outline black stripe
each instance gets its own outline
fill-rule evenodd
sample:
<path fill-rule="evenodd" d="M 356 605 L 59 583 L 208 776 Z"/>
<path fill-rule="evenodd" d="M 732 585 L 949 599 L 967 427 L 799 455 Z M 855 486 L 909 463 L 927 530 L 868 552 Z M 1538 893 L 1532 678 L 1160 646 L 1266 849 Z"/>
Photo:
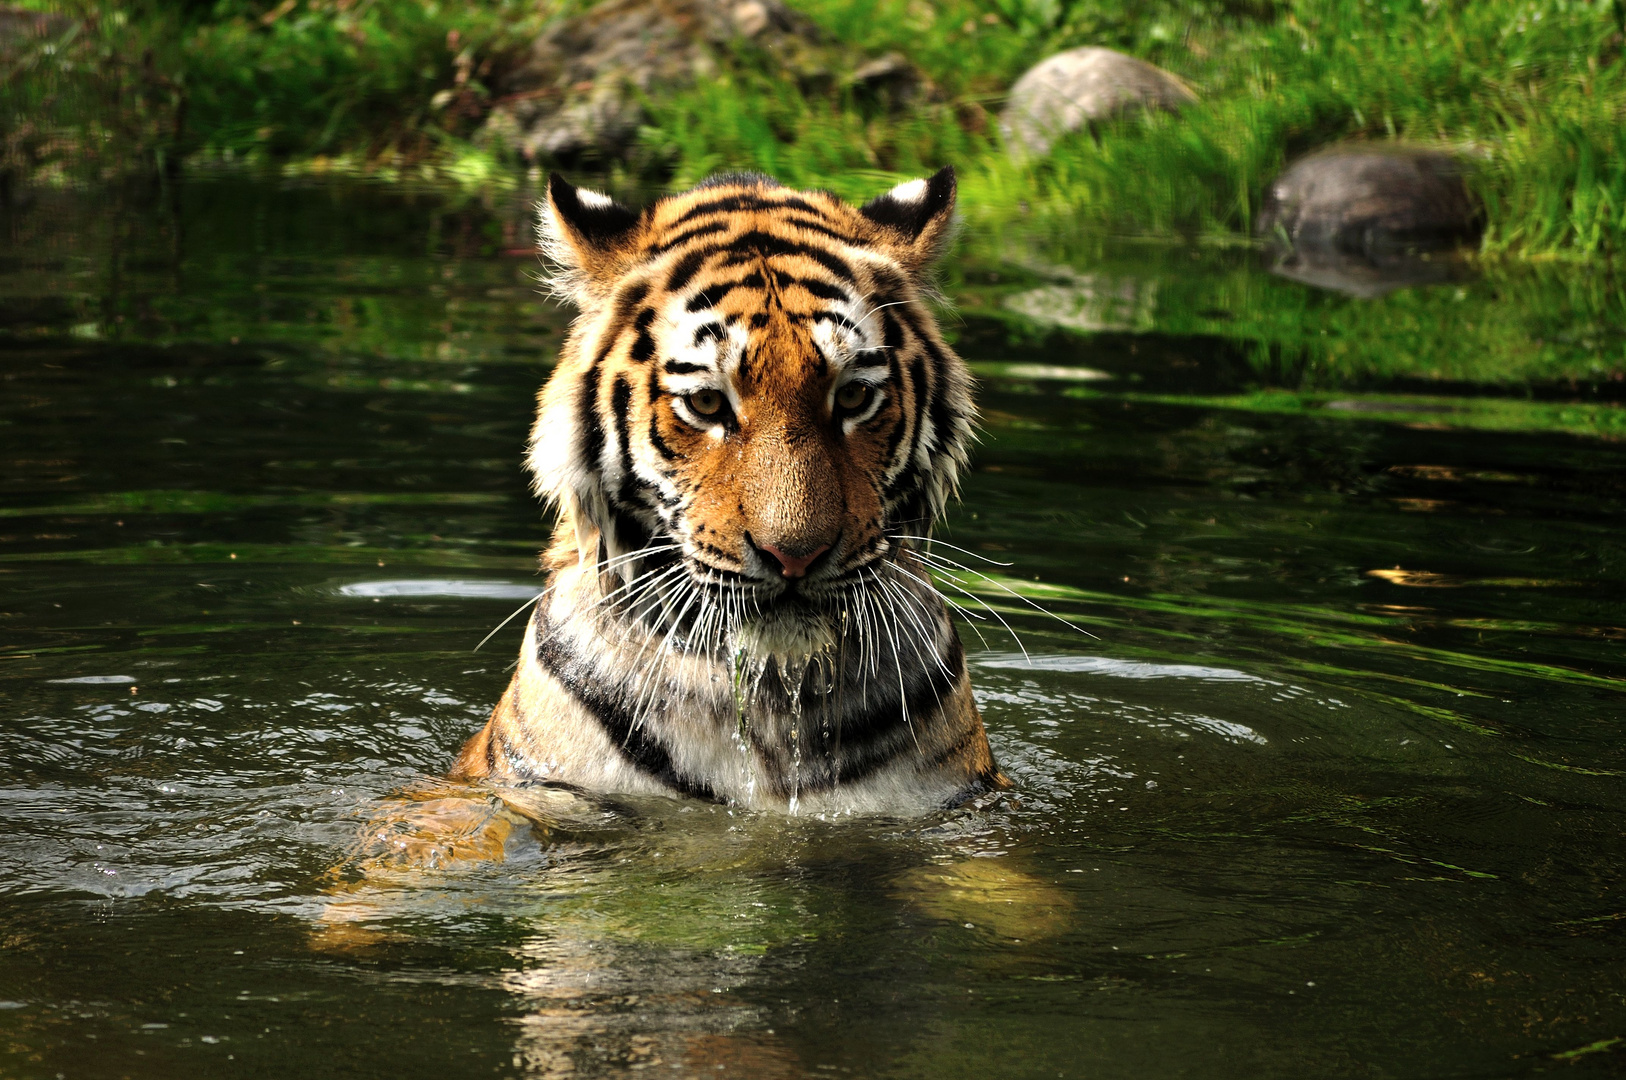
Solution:
<path fill-rule="evenodd" d="M 924 358 L 917 354 L 910 363 L 910 376 L 913 384 L 914 404 L 914 429 L 909 450 L 909 461 L 914 462 L 915 451 L 921 444 L 923 436 L 923 429 L 929 397 L 927 376 Z"/>
<path fill-rule="evenodd" d="M 919 465 L 915 464 L 915 451 L 920 445 L 920 426 L 925 419 L 925 360 L 916 355 L 909 365 L 909 378 L 914 384 L 911 388 L 914 393 L 914 438 L 909 439 L 909 448 L 904 456 L 904 470 L 887 485 L 880 497 L 887 501 L 919 489 L 924 481 L 920 476 Z M 890 449 L 896 448 L 896 439 L 892 440 Z"/>
<path fill-rule="evenodd" d="M 707 366 L 669 359 L 663 364 L 663 369 L 667 374 L 680 375 L 711 372 L 713 369 Z"/>
<path fill-rule="evenodd" d="M 900 396 L 900 415 L 897 423 L 889 435 L 884 459 L 889 465 L 896 461 L 899 447 L 906 434 L 907 426 L 901 410 L 901 393 L 905 389 L 903 385 L 900 353 L 904 341 L 901 328 L 893 316 L 892 310 L 882 310 L 883 334 L 886 351 L 884 355 L 891 376 L 892 384 L 898 389 Z"/>
<path fill-rule="evenodd" d="M 812 221 L 797 217 L 785 217 L 782 222 L 787 225 L 818 233 L 843 243 L 856 246 L 857 242 L 853 237 L 829 226 L 819 221 Z"/>
<path fill-rule="evenodd" d="M 702 224 L 651 247 L 646 251 L 646 256 L 652 258 L 658 256 L 703 236 L 727 230 L 729 224 L 725 221 L 720 221 Z"/>
<path fill-rule="evenodd" d="M 685 306 L 687 311 L 692 313 L 715 307 L 721 300 L 737 289 L 742 288 L 758 289 L 763 287 L 765 283 L 760 272 L 752 271 L 740 279 L 712 284 L 691 297 Z"/>
<path fill-rule="evenodd" d="M 896 697 L 880 701 L 866 712 L 839 718 L 839 752 L 826 757 L 819 767 L 810 769 L 808 758 L 802 761 L 799 788 L 806 792 L 826 791 L 839 783 L 852 783 L 863 779 L 901 758 L 913 757 L 916 742 L 909 725 L 920 725 L 938 715 L 964 676 L 964 651 L 957 634 L 951 632 L 946 652 L 941 655 L 942 665 L 930 660 L 904 695 L 908 720 Z"/>
<path fill-rule="evenodd" d="M 650 533 L 639 520 L 630 514 L 618 509 L 613 514 L 613 526 L 615 534 L 623 549 L 632 550 L 647 546 L 650 541 Z"/>
<path fill-rule="evenodd" d="M 902 299 L 907 288 L 907 281 L 899 272 L 888 266 L 872 266 L 869 273 L 876 286 L 872 291 L 872 299 L 876 299 L 883 303 L 889 303 Z"/>
<path fill-rule="evenodd" d="M 750 260 L 753 256 L 768 257 L 801 255 L 814 260 L 824 266 L 840 279 L 854 281 L 849 265 L 836 254 L 819 247 L 756 230 L 738 236 L 729 246 L 730 253 L 722 265 L 739 265 Z"/>
<path fill-rule="evenodd" d="M 804 200 L 794 196 L 785 196 L 773 203 L 772 207 L 798 211 L 819 217 L 823 212 L 818 208 Z"/>
<path fill-rule="evenodd" d="M 630 317 L 632 310 L 640 304 L 647 296 L 650 290 L 650 284 L 645 280 L 640 280 L 622 288 L 615 301 L 613 319 L 618 322 L 623 322 Z"/>
<path fill-rule="evenodd" d="M 925 342 L 928 353 L 935 363 L 933 392 L 931 397 L 930 412 L 936 441 L 933 452 L 941 453 L 947 450 L 955 439 L 956 434 L 947 396 L 947 378 L 948 362 L 946 356 L 926 337 Z"/>
<path fill-rule="evenodd" d="M 626 330 L 632 311 L 648 294 L 650 287 L 647 281 L 637 281 L 623 288 L 616 298 L 612 309 L 612 313 L 601 332 L 601 343 L 598 351 L 592 361 L 592 367 L 596 369 L 606 361 Z"/>
<path fill-rule="evenodd" d="M 932 391 L 928 397 L 936 442 L 934 453 L 942 452 L 952 443 L 956 435 L 954 417 L 958 414 L 952 413 L 946 396 L 950 359 L 916 318 L 915 313 L 906 306 L 900 310 L 900 318 L 907 320 L 911 331 L 931 361 Z"/>
<path fill-rule="evenodd" d="M 595 474 L 602 469 L 601 459 L 604 443 L 604 433 L 597 409 L 598 388 L 598 366 L 596 364 L 583 374 L 577 404 L 582 466 Z"/>
<path fill-rule="evenodd" d="M 942 662 L 930 661 L 908 689 L 904 698 L 911 722 L 929 717 L 936 712 L 939 702 L 946 701 L 960 680 L 964 666 L 964 651 L 957 634 L 951 631 L 946 652 L 939 654 Z M 904 724 L 903 714 L 896 699 L 880 702 L 867 713 L 843 716 L 840 721 L 840 734 L 843 750 L 855 745 L 862 747 L 886 737 Z M 896 648 L 903 649 L 905 644 L 900 640 Z M 843 779 L 850 778 L 844 769 Z"/>
<path fill-rule="evenodd" d="M 731 195 L 696 204 L 682 214 L 671 223 L 674 227 L 696 218 L 715 213 L 734 213 L 764 209 L 769 204 L 758 196 L 750 195 Z"/>
<path fill-rule="evenodd" d="M 660 389 L 658 376 L 652 367 L 649 374 L 647 391 L 649 410 L 648 434 L 650 442 L 663 459 L 669 461 L 676 460 L 678 456 L 666 442 L 659 432 L 659 398 L 663 395 Z"/>
<path fill-rule="evenodd" d="M 619 446 L 621 476 L 617 500 L 624 505 L 633 502 L 634 468 L 630 448 L 628 421 L 631 409 L 631 387 L 625 378 L 618 375 L 613 382 L 611 397 L 611 411 Z"/>
<path fill-rule="evenodd" d="M 817 279 L 804 278 L 792 280 L 817 298 L 834 302 L 847 302 L 851 299 L 846 292 L 836 286 Z"/>
<path fill-rule="evenodd" d="M 746 211 L 779 210 L 796 210 L 816 217 L 822 214 L 820 210 L 804 200 L 796 197 L 765 198 L 760 195 L 736 194 L 697 204 L 686 211 L 672 222 L 669 228 L 712 213 L 732 213 Z"/>
<path fill-rule="evenodd" d="M 649 332 L 649 328 L 655 318 L 656 313 L 653 308 L 643 308 L 633 323 L 637 336 L 629 352 L 630 359 L 638 363 L 645 363 L 655 355 L 655 343 Z"/>
<path fill-rule="evenodd" d="M 621 754 L 638 769 L 683 794 L 719 803 L 723 802 L 708 784 L 689 779 L 677 773 L 668 751 L 645 726 L 637 724 L 633 715 L 624 705 L 619 694 L 605 693 L 599 680 L 577 677 L 575 659 L 567 654 L 562 643 L 555 640 L 544 619 L 538 619 L 536 657 L 539 665 L 562 685 L 598 723 Z"/>
<path fill-rule="evenodd" d="M 673 268 L 667 282 L 667 291 L 678 292 L 686 287 L 711 253 L 707 250 L 696 250 L 685 255 Z"/>
<path fill-rule="evenodd" d="M 829 311 L 821 311 L 813 314 L 812 319 L 815 323 L 822 322 L 829 322 L 848 329 L 856 333 L 860 330 L 859 326 L 843 315 Z"/>
<path fill-rule="evenodd" d="M 903 327 L 890 309 L 882 311 L 883 321 L 883 347 L 890 353 L 895 353 L 902 349 L 904 344 Z"/>

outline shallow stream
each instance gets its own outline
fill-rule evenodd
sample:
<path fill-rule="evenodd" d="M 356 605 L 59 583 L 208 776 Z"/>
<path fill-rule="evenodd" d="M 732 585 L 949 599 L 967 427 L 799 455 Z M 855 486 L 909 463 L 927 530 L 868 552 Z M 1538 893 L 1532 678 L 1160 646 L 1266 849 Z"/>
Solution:
<path fill-rule="evenodd" d="M 1467 277 L 1358 300 L 1270 276 L 1255 253 L 1119 244 L 973 250 L 951 278 L 957 345 L 983 379 L 984 441 L 943 538 L 1004 566 L 962 581 L 1009 620 L 1021 644 L 991 619 L 963 627 L 980 701 L 1015 798 L 921 822 L 787 819 L 674 800 L 497 807 L 502 860 L 358 871 L 351 852 L 384 799 L 442 772 L 504 688 L 519 625 L 473 647 L 530 594 L 547 527 L 518 467 L 532 402 L 569 315 L 540 297 L 515 204 L 341 182 L 225 178 L 151 191 L 47 192 L 0 218 L 0 1076 L 27 1078 L 256 1076 L 1239 1077 L 1611 1075 L 1626 1065 L 1626 538 L 1626 426 L 1614 387 L 1622 340 L 1586 273 L 1524 283 Z M 1445 372 L 1473 372 L 1492 316 L 1541 378 L 1491 389 L 1464 377 L 1425 385 L 1370 358 L 1380 331 Z M 1031 596 L 1066 622 L 1035 615 L 998 586 Z M 1366 365 L 1340 384 L 1337 358 L 1358 353 Z M 1479 321 L 1450 326 L 1452 302 Z"/>

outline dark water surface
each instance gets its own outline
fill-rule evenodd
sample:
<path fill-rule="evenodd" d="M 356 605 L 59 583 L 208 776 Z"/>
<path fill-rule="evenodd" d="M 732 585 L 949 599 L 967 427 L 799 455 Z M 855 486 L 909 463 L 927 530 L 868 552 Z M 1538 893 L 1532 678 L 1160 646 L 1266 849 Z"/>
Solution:
<path fill-rule="evenodd" d="M 1610 1074 L 1626 1066 L 1626 733 L 1626 454 L 1615 404 L 1591 390 L 1485 393 L 1373 384 L 1294 396 L 1259 385 L 1244 341 L 1179 328 L 1242 286 L 1359 316 L 1411 310 L 1429 290 L 1487 290 L 1471 280 L 1359 302 L 1264 278 L 1248 259 L 1150 252 L 1143 279 L 1052 267 L 1042 282 L 987 264 L 962 276 L 958 346 L 984 376 L 986 436 L 944 537 L 1010 568 L 975 565 L 1096 636 L 1032 615 L 985 578 L 962 579 L 1013 623 L 1029 655 L 995 625 L 965 631 L 994 749 L 1020 788 L 1011 804 L 918 822 L 780 819 L 667 800 L 506 812 L 505 861 L 360 871 L 347 858 L 382 797 L 443 770 L 504 687 L 518 626 L 471 649 L 531 591 L 546 526 L 518 468 L 530 408 L 568 315 L 537 296 L 514 207 L 357 186 L 200 180 L 163 192 L 48 193 L 0 218 L 0 1074 L 8 1077 L 353 1076 L 1412 1077 Z"/>

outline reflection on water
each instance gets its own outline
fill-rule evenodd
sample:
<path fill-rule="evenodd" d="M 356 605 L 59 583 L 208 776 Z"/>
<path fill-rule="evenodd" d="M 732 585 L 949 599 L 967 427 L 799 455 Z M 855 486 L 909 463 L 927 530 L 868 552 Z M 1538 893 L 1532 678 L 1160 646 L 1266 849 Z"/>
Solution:
<path fill-rule="evenodd" d="M 1270 252 L 1268 263 L 1270 271 L 1289 280 L 1364 299 L 1380 297 L 1401 289 L 1465 280 L 1469 275 L 1462 259 L 1449 251 L 1413 252 L 1402 250 L 1388 253 L 1352 252 L 1323 247 Z"/>
<path fill-rule="evenodd" d="M 351 597 L 378 598 L 440 597 L 455 599 L 505 599 L 534 600 L 542 589 L 540 585 L 511 584 L 497 581 L 432 579 L 394 580 L 353 582 L 342 585 L 336 590 L 339 595 Z"/>
<path fill-rule="evenodd" d="M 55 193 L 1 221 L 11 242 L 0 268 L 0 709 L 0 1072 L 21 1077 L 222 1075 L 807 1076 L 1520 1075 L 1549 1068 L 1618 1072 L 1626 1004 L 1620 943 L 1623 812 L 1623 454 L 1609 399 L 1420 396 L 1393 385 L 1271 388 L 1227 326 L 1356 314 L 1232 260 L 1141 253 L 1157 288 L 1119 289 L 1124 264 L 1031 276 L 1055 253 L 965 269 L 959 344 L 981 376 L 987 434 L 945 538 L 998 563 L 953 579 L 983 602 L 963 631 L 995 751 L 1018 785 L 1008 797 L 924 821 L 787 819 L 671 800 L 611 800 L 554 788 L 485 789 L 436 780 L 503 688 L 518 627 L 473 647 L 539 587 L 535 561 L 548 529 L 517 468 L 534 392 L 568 314 L 534 297 L 534 263 L 508 256 L 517 207 L 450 204 L 431 193 L 197 181 L 154 200 Z M 1040 286 L 1072 289 L 1077 311 L 1120 329 L 1063 336 L 1052 308 L 1004 323 Z M 1469 351 L 1484 340 L 1417 319 L 1414 347 Z M 1602 306 L 1577 306 L 1599 356 L 1620 339 Z M 1422 290 L 1381 301 L 1398 321 L 1450 299 Z M 1546 308 L 1519 293 L 1498 315 L 1549 331 Z"/>

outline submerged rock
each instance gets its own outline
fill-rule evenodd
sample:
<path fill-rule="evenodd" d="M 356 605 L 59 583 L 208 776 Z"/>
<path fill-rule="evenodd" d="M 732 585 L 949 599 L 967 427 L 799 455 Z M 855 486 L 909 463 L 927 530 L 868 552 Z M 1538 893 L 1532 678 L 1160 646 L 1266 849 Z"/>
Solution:
<path fill-rule="evenodd" d="M 1139 59 L 1105 48 L 1080 47 L 1050 56 L 1024 73 L 1012 87 L 999 125 L 1013 156 L 1042 156 L 1062 136 L 1132 110 L 1155 109 L 1173 112 L 1197 100 L 1196 94 L 1176 76 Z"/>
<path fill-rule="evenodd" d="M 718 74 L 719 61 L 729 49 L 750 50 L 810 91 L 835 86 L 842 71 L 845 83 L 895 106 L 912 98 L 925 81 L 908 61 L 894 53 L 866 63 L 867 57 L 839 56 L 824 43 L 813 22 L 778 0 L 608 0 L 579 16 L 562 21 L 535 40 L 526 59 L 508 74 L 478 139 L 517 147 L 527 157 L 557 160 L 612 159 L 627 155 L 647 118 L 644 101 Z"/>
<path fill-rule="evenodd" d="M 1484 226 L 1481 212 L 1466 186 L 1460 162 L 1447 152 L 1399 145 L 1345 145 L 1318 152 L 1293 163 L 1269 186 L 1257 228 L 1262 236 L 1274 236 L 1298 252 L 1317 250 L 1349 254 L 1380 255 L 1408 250 L 1438 250 L 1476 239 Z"/>

